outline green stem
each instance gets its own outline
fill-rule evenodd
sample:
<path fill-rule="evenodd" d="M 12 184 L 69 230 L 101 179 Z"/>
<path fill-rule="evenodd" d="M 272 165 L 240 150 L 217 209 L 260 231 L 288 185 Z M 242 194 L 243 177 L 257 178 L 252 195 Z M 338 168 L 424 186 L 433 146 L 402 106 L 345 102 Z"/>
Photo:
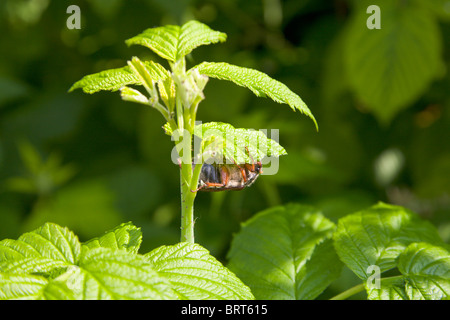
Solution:
<path fill-rule="evenodd" d="M 192 134 L 185 129 L 185 133 L 182 138 L 182 151 L 183 153 L 182 158 L 180 178 L 181 200 L 181 241 L 193 243 L 195 242 L 194 233 L 194 201 L 197 193 L 191 191 L 191 186 L 193 177 L 192 162 L 192 150 L 191 148 Z"/>
<path fill-rule="evenodd" d="M 344 300 L 351 296 L 363 291 L 364 289 L 364 284 L 359 284 L 337 295 L 330 299 L 331 300 Z"/>
<path fill-rule="evenodd" d="M 180 176 L 181 186 L 181 203 L 182 207 L 181 222 L 181 241 L 184 242 L 195 243 L 194 230 L 194 205 L 195 193 L 190 192 L 190 184 L 186 182 L 183 177 L 183 169 Z"/>
<path fill-rule="evenodd" d="M 365 289 L 364 284 L 364 283 L 357 285 L 337 295 L 330 299 L 331 300 L 343 300 L 364 290 Z M 389 280 L 396 279 L 401 279 L 405 276 L 401 275 L 397 275 L 395 276 L 385 277 L 380 279 L 380 282 L 382 282 L 389 279 Z"/>

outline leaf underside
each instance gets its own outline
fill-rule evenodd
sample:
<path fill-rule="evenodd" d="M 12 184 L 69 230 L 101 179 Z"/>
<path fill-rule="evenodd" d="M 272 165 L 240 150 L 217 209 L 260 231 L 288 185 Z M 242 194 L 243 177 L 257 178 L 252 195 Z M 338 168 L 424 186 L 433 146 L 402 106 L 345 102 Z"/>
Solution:
<path fill-rule="evenodd" d="M 263 131 L 250 129 L 234 128 L 231 124 L 216 122 L 209 122 L 195 126 L 194 134 L 198 137 L 202 139 L 201 148 L 200 152 L 203 154 L 204 158 L 214 155 L 220 158 L 224 157 L 231 163 L 235 162 L 240 164 L 247 163 L 252 163 L 255 161 L 260 160 L 267 156 L 276 157 L 287 154 L 284 148 L 276 141 L 267 137 Z"/>

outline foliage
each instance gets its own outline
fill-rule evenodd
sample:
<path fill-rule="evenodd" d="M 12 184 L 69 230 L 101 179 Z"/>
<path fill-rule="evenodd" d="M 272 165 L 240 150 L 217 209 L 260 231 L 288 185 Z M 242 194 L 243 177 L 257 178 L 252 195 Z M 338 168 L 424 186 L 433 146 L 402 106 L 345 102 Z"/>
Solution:
<path fill-rule="evenodd" d="M 365 287 L 369 299 L 433 300 L 450 297 L 450 253 L 432 225 L 420 220 L 414 213 L 401 207 L 380 203 L 365 210 L 340 218 L 337 226 L 313 207 L 296 204 L 276 207 L 260 212 L 243 224 L 241 230 L 235 237 L 228 255 L 229 263 L 226 268 L 200 245 L 181 242 L 172 246 L 162 246 L 144 254 L 138 253 L 142 238 L 141 230 L 130 223 L 124 223 L 101 236 L 83 243 L 69 230 L 52 223 L 47 223 L 34 231 L 23 234 L 16 240 L 7 239 L 0 242 L 0 299 L 175 299 L 315 299 L 339 276 L 345 264 L 365 282 L 358 286 L 362 291 Z M 400 275 L 381 278 L 379 288 L 371 284 L 370 266 L 377 266 L 380 270 L 379 276 L 397 267 Z M 344 292 L 334 298 L 348 297 Z"/>
<path fill-rule="evenodd" d="M 295 112 L 296 108 L 310 117 L 317 126 L 316 120 L 304 102 L 285 85 L 258 71 L 222 63 L 203 63 L 186 71 L 185 56 L 198 46 L 225 41 L 226 34 L 215 31 L 198 21 L 192 20 L 181 26 L 170 25 L 147 29 L 141 34 L 126 41 L 128 45 L 138 44 L 147 47 L 163 58 L 168 60 L 171 70 L 170 72 L 159 64 L 152 61 L 141 62 L 139 58 L 133 57 L 126 67 L 104 71 L 83 77 L 70 88 L 69 92 L 79 88 L 88 94 L 103 90 L 120 91 L 123 100 L 149 105 L 159 111 L 167 122 L 164 127 L 165 133 L 170 135 L 175 142 L 180 166 L 180 182 L 182 209 L 181 214 L 181 240 L 194 243 L 194 227 L 193 208 L 200 176 L 204 160 L 219 159 L 219 163 L 224 163 L 223 159 L 236 165 L 253 163 L 253 154 L 257 160 L 269 156 L 274 157 L 287 153 L 278 143 L 268 138 L 261 132 L 256 132 L 243 129 L 235 129 L 229 124 L 208 123 L 201 126 L 196 125 L 196 119 L 199 103 L 205 99 L 203 91 L 208 81 L 208 76 L 230 80 L 253 91 L 257 96 L 267 96 L 280 103 L 287 103 Z M 201 139 L 201 150 L 192 150 L 193 135 Z M 134 89 L 128 88 L 130 84 L 143 85 L 149 97 Z M 163 105 L 158 101 L 163 99 Z"/>
<path fill-rule="evenodd" d="M 449 26 L 450 16 L 446 0 L 412 0 L 276 1 L 156 0 L 134 1 L 132 6 L 123 0 L 88 0 L 80 2 L 83 26 L 79 31 L 66 28 L 66 8 L 75 3 L 68 1 L 2 0 L 0 4 L 0 26 L 4 32 L 0 40 L 0 206 L 0 239 L 13 239 L 50 221 L 69 227 L 83 243 L 125 221 L 132 221 L 140 227 L 144 238 L 139 251 L 148 252 L 163 245 L 179 243 L 179 226 L 179 167 L 168 160 L 172 147 L 160 127 L 168 122 L 156 116 L 153 107 L 144 108 L 150 101 L 145 88 L 141 93 L 136 87 L 143 81 L 135 77 L 131 67 L 123 58 L 137 56 L 153 77 L 161 78 L 156 86 L 160 104 L 175 109 L 172 89 L 174 85 L 160 67 L 170 70 L 167 60 L 142 45 L 127 46 L 123 42 L 151 26 L 180 25 L 194 19 L 219 32 L 215 46 L 200 46 L 185 56 L 187 67 L 202 66 L 202 62 L 222 61 L 251 70 L 259 70 L 299 93 L 320 124 L 320 132 L 288 108 L 256 96 L 270 96 L 248 82 L 247 90 L 228 81 L 218 81 L 211 73 L 198 116 L 205 124 L 231 123 L 234 128 L 279 129 L 279 142 L 289 154 L 279 158 L 279 171 L 275 176 L 264 175 L 246 192 L 226 192 L 197 195 L 195 203 L 196 239 L 220 261 L 225 261 L 232 235 L 240 231 L 239 225 L 261 212 L 288 203 L 311 205 L 339 229 L 339 220 L 348 213 L 361 211 L 378 201 L 400 205 L 417 213 L 420 218 L 433 223 L 446 244 L 450 239 L 449 196 L 450 145 L 446 143 L 449 125 Z M 435 272 L 428 284 L 441 284 L 444 273 L 426 267 L 427 257 L 445 256 L 445 246 L 424 240 L 423 233 L 419 242 L 394 244 L 377 239 L 384 249 L 382 257 L 368 249 L 364 255 L 347 256 L 342 272 L 317 299 L 331 298 L 352 287 L 364 291 L 360 268 L 350 263 L 357 258 L 393 263 L 388 257 L 405 248 L 392 268 L 383 272 L 382 290 L 366 291 L 371 298 L 419 297 L 411 284 L 420 289 L 420 277 L 430 271 Z M 76 79 L 104 70 L 116 70 L 117 81 L 109 83 L 116 94 L 106 94 L 94 86 L 89 89 L 97 95 L 85 95 L 79 90 L 66 94 Z M 368 30 L 366 24 L 368 5 L 378 5 L 381 10 L 381 30 Z M 46 280 L 14 275 L 38 286 Z M 419 259 L 408 268 L 406 263 L 420 247 Z M 388 233 L 398 240 L 397 228 L 389 223 Z M 403 213 L 398 217 L 403 225 L 417 226 L 416 222 L 407 222 Z M 363 299 L 367 296 L 361 292 L 351 298 Z M 178 42 L 181 29 L 177 29 L 173 40 Z M 292 279 L 289 289 L 302 284 Z M 119 96 L 142 105 L 120 101 Z"/>
<path fill-rule="evenodd" d="M 360 291 L 366 289 L 368 298 L 372 300 L 398 299 L 403 300 L 436 300 L 448 298 L 450 294 L 450 253 L 433 226 L 419 219 L 416 214 L 401 207 L 380 203 L 367 209 L 351 214 L 339 219 L 337 227 L 313 207 L 295 204 L 271 208 L 257 214 L 242 225 L 242 229 L 234 238 L 228 257 L 230 261 L 228 267 L 250 287 L 256 299 L 315 299 L 334 281 L 338 278 L 344 265 L 354 272 L 364 282 L 356 287 Z M 379 268 L 379 288 L 372 284 L 372 275 L 371 266 Z M 335 297 L 335 299 L 343 299 L 357 292 L 352 288 Z M 382 277 L 386 272 L 397 267 L 400 275 Z"/>
<path fill-rule="evenodd" d="M 4 240 L 0 242 L 0 299 L 79 300 L 107 299 L 253 299 L 248 288 L 202 247 L 197 244 L 180 243 L 174 246 L 162 246 L 144 255 L 137 254 L 142 236 L 140 229 L 129 223 L 125 223 L 97 238 L 81 243 L 70 230 L 49 222 L 36 230 L 24 234 L 16 240 Z"/>

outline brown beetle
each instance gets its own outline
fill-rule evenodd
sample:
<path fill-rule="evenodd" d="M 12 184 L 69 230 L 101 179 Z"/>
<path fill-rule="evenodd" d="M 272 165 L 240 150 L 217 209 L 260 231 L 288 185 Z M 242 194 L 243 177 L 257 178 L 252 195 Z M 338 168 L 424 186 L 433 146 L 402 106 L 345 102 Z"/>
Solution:
<path fill-rule="evenodd" d="M 200 175 L 197 189 L 192 192 L 201 191 L 213 191 L 236 190 L 240 190 L 253 184 L 262 171 L 262 165 L 260 161 L 249 164 L 203 164 Z"/>

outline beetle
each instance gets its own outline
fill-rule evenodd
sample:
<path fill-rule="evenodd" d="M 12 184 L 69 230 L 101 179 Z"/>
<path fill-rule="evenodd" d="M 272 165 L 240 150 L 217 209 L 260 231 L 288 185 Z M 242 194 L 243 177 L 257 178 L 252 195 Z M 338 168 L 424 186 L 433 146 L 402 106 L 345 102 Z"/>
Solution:
<path fill-rule="evenodd" d="M 210 164 L 204 163 L 202 166 L 197 189 L 192 192 L 202 191 L 213 191 L 236 190 L 240 190 L 253 184 L 262 172 L 262 164 L 260 161 L 254 162 L 252 158 L 252 164 L 238 164 L 233 160 L 234 164 Z"/>

